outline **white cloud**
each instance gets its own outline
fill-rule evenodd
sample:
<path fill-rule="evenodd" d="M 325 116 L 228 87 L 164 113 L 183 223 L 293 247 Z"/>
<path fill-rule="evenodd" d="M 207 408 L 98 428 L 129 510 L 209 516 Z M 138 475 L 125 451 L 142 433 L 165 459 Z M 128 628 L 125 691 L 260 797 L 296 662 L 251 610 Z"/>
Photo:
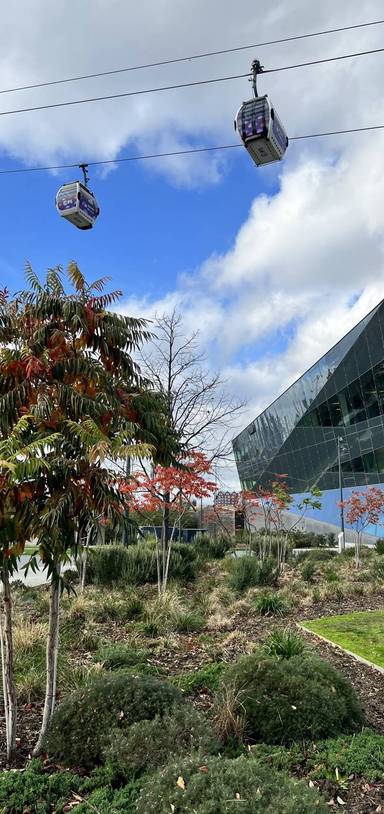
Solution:
<path fill-rule="evenodd" d="M 18 4 L 4 4 L 0 34 L 0 65 L 3 88 L 143 63 L 271 39 L 281 36 L 377 18 L 381 11 L 381 0 L 365 0 L 359 4 L 358 15 L 352 14 L 349 0 L 324 0 L 321 5 L 299 0 L 275 2 L 270 10 L 249 0 L 239 5 L 230 1 L 206 3 L 201 0 L 143 0 L 139 4 L 118 0 L 84 0 L 78 3 L 21 0 Z M 156 152 L 198 143 L 211 144 L 233 141 L 233 118 L 240 101 L 251 93 L 246 79 L 237 81 L 65 108 L 1 117 L 0 146 L 18 160 L 29 162 L 115 158 L 120 151 Z M 247 72 L 252 58 L 258 55 L 267 68 L 382 45 L 382 28 L 378 27 L 240 52 L 218 57 L 1 96 L 1 110 L 88 97 Z M 382 59 L 381 55 L 300 70 L 271 74 L 260 79 L 260 90 L 270 92 L 290 133 L 376 122 L 384 112 L 381 87 Z M 209 155 L 155 162 L 146 170 L 164 173 L 171 181 L 189 186 L 217 183 L 228 156 Z M 292 145 L 288 161 L 294 164 L 303 149 Z M 311 149 L 329 152 L 329 145 L 316 144 Z"/>

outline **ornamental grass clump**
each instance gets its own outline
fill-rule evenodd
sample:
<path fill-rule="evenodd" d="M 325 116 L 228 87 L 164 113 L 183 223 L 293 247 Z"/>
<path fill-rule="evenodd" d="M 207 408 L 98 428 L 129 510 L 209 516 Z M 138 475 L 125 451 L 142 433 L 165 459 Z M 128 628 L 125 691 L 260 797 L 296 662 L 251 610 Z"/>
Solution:
<path fill-rule="evenodd" d="M 229 580 L 229 586 L 234 592 L 241 593 L 249 588 L 259 586 L 276 586 L 278 581 L 278 572 L 275 561 L 268 559 L 261 563 L 255 556 L 245 555 L 235 560 L 234 559 Z"/>
<path fill-rule="evenodd" d="M 230 735 L 230 730 L 222 715 L 223 704 L 222 699 L 226 697 L 228 686 L 232 688 L 232 694 L 236 701 L 236 709 L 231 709 L 231 717 L 236 721 L 236 713 L 243 718 L 245 736 L 251 740 L 274 744 L 286 744 L 307 739 L 313 740 L 358 731 L 364 721 L 360 703 L 350 682 L 327 662 L 315 656 L 307 654 L 281 660 L 263 657 L 256 653 L 242 658 L 226 671 L 216 700 L 217 720 L 226 738 Z"/>
<path fill-rule="evenodd" d="M 227 814 L 239 811 L 248 814 L 276 814 L 280 812 L 287 814 L 325 814 L 330 810 L 316 790 L 310 789 L 303 783 L 292 780 L 286 775 L 258 765 L 256 761 L 243 757 L 234 760 L 215 757 L 202 762 L 201 758 L 192 757 L 178 760 L 148 779 L 137 800 L 136 807 L 137 814 L 168 814 L 173 811 L 179 814 Z"/>
<path fill-rule="evenodd" d="M 133 676 L 123 671 L 118 671 L 98 678 L 62 701 L 54 713 L 44 745 L 45 749 L 51 757 L 65 765 L 90 769 L 99 764 L 112 730 L 117 728 L 124 733 L 135 722 L 161 717 L 180 703 L 182 698 L 180 692 L 171 684 L 150 676 Z"/>

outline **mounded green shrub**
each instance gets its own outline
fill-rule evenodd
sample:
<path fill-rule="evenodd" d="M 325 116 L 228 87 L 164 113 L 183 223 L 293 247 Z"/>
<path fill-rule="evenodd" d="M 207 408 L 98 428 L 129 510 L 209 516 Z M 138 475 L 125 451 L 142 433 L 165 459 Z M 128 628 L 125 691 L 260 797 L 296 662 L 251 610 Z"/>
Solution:
<path fill-rule="evenodd" d="M 116 728 L 125 731 L 135 722 L 162 716 L 181 701 L 181 694 L 173 685 L 150 676 L 133 676 L 123 671 L 119 671 L 96 679 L 87 686 L 63 700 L 54 713 L 44 747 L 51 757 L 68 766 L 80 766 L 88 770 L 99 763 L 111 731 Z"/>
<path fill-rule="evenodd" d="M 219 758 L 211 758 L 202 765 L 201 760 L 194 758 L 179 760 L 148 779 L 143 788 L 137 801 L 137 814 L 168 814 L 172 811 L 182 814 L 227 814 L 243 810 L 247 814 L 280 814 L 324 814 L 330 810 L 317 791 L 308 789 L 305 784 L 292 780 L 286 775 L 260 766 L 252 759 L 241 757 L 235 760 Z"/>
<path fill-rule="evenodd" d="M 223 678 L 223 687 L 216 701 L 218 709 L 222 709 L 220 696 L 225 696 L 226 688 L 231 687 L 237 710 L 231 710 L 232 715 L 244 716 L 245 734 L 252 740 L 275 744 L 287 744 L 305 739 L 318 739 L 356 731 L 363 724 L 363 712 L 351 683 L 327 662 L 310 654 L 282 660 L 261 657 L 258 653 L 238 659 L 237 663 L 229 668 Z"/>
<path fill-rule="evenodd" d="M 217 747 L 212 731 L 212 727 L 202 715 L 192 708 L 186 705 L 175 709 L 172 714 L 167 714 L 162 717 L 157 716 L 152 720 L 141 721 L 132 725 L 127 732 L 112 730 L 109 743 L 105 751 L 105 758 L 118 772 L 121 777 L 129 778 L 142 772 L 162 766 L 171 758 L 191 752 L 199 752 L 206 755 Z"/>

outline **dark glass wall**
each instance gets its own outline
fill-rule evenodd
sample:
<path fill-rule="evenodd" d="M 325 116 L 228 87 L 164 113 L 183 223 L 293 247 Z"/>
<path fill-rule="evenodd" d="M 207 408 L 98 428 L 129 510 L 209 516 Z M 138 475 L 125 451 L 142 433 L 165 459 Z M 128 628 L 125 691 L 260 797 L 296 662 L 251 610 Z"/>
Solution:
<path fill-rule="evenodd" d="M 384 301 L 376 308 L 253 422 L 234 440 L 233 446 L 242 488 L 251 489 L 259 484 L 266 485 L 277 475 L 286 473 L 289 486 L 294 492 L 302 492 L 316 484 L 322 489 L 334 489 L 338 486 L 337 440 L 340 435 L 345 441 L 342 463 L 345 484 L 352 487 L 384 482 Z"/>

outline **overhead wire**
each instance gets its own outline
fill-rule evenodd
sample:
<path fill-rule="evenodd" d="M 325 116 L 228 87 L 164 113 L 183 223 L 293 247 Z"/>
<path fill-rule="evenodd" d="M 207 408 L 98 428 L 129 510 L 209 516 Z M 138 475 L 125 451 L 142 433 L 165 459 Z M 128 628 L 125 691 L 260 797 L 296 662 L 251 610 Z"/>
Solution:
<path fill-rule="evenodd" d="M 188 55 L 183 57 L 167 59 L 159 61 L 92 73 L 63 78 L 10 88 L 0 89 L 0 94 L 4 94 L 58 85 L 68 83 L 115 75 L 174 64 L 239 52 L 256 48 L 291 42 L 310 38 L 353 30 L 371 27 L 384 24 L 384 19 L 323 30 L 285 37 L 277 39 L 224 49 Z"/>
<path fill-rule="evenodd" d="M 223 151 L 245 147 L 241 142 L 231 144 L 191 148 L 182 150 L 142 155 L 127 156 L 113 159 L 108 159 L 84 162 L 49 165 L 45 166 L 13 168 L 11 169 L 0 169 L 0 175 L 7 174 L 18 174 L 34 172 L 39 172 L 78 168 L 84 165 L 88 167 L 117 164 L 122 163 L 181 156 L 219 151 Z M 384 124 L 339 130 L 319 132 L 293 136 L 289 138 L 289 141 L 295 141 L 309 139 L 364 132 L 378 130 L 384 130 Z"/>
<path fill-rule="evenodd" d="M 82 99 L 57 102 L 41 105 L 4 111 L 0 111 L 0 116 L 4 116 L 36 111 L 86 104 L 101 101 L 124 98 L 173 90 L 212 84 L 235 80 L 250 77 L 250 72 L 245 73 L 209 79 L 144 89 L 142 89 Z M 384 52 L 384 47 L 375 49 L 316 60 L 263 70 L 262 73 L 268 74 L 298 68 L 375 54 Z"/>

